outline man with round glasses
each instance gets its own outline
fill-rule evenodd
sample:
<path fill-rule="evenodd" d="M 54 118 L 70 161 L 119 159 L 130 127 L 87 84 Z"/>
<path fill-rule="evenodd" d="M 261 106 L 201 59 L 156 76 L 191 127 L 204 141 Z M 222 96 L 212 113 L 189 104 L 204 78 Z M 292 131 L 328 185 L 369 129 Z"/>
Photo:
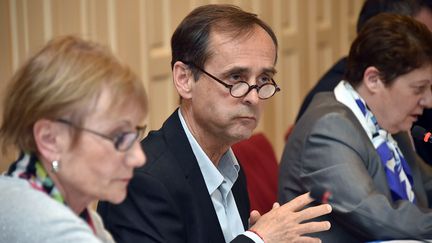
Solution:
<path fill-rule="evenodd" d="M 257 211 L 250 213 L 245 177 L 230 147 L 235 143 L 250 137 L 258 122 L 263 108 L 263 102 L 280 90 L 273 79 L 277 54 L 277 39 L 271 28 L 256 16 L 231 5 L 207 5 L 194 9 L 180 24 L 171 38 L 173 83 L 181 99 L 179 108 L 167 119 L 160 130 L 150 132 L 141 144 L 147 155 L 147 165 L 137 170 L 130 184 L 127 199 L 119 206 L 101 202 L 98 209 L 117 242 L 319 242 L 319 239 L 308 237 L 303 234 L 329 230 L 329 222 L 309 222 L 313 218 L 329 213 L 332 208 L 327 204 L 301 210 L 312 201 L 307 193 L 282 206 L 276 204 L 273 210 L 261 217 Z"/>

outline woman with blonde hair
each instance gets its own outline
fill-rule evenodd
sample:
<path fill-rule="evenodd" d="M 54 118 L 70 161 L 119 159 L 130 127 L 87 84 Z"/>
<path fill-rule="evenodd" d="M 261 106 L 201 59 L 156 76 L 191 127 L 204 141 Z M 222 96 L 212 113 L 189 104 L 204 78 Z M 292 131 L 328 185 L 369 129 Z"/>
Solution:
<path fill-rule="evenodd" d="M 88 206 L 97 199 L 116 203 L 122 202 L 126 195 L 126 189 L 135 168 L 145 163 L 145 156 L 139 144 L 145 130 L 142 124 L 147 113 L 147 99 L 142 82 L 130 69 L 122 64 L 106 49 L 100 45 L 71 36 L 67 36 L 54 39 L 28 61 L 14 76 L 5 95 L 3 119 L 0 129 L 0 140 L 4 152 L 11 147 L 20 149 L 20 156 L 0 179 L 0 242 L 113 242 L 112 238 L 106 230 L 97 214 Z"/>

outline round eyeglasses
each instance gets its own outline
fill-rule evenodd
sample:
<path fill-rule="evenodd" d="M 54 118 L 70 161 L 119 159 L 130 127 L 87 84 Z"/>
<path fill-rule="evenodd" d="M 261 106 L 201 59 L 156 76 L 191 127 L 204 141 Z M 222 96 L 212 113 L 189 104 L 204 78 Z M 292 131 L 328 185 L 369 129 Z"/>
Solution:
<path fill-rule="evenodd" d="M 272 78 L 270 83 L 266 83 L 260 86 L 256 85 L 250 85 L 245 81 L 239 81 L 232 85 L 226 83 L 198 66 L 191 62 L 182 62 L 197 69 L 224 86 L 229 89 L 231 96 L 236 98 L 240 98 L 246 96 L 251 90 L 256 89 L 260 99 L 267 99 L 273 96 L 277 92 L 281 90 Z"/>
<path fill-rule="evenodd" d="M 105 139 L 109 140 L 113 143 L 116 150 L 124 152 L 130 149 L 133 145 L 136 140 L 141 141 L 145 132 L 147 126 L 137 127 L 135 132 L 125 132 L 119 133 L 114 136 L 109 136 L 90 129 L 79 126 L 75 124 L 70 121 L 63 119 L 57 119 L 54 121 L 65 124 L 79 130 L 91 133 Z"/>

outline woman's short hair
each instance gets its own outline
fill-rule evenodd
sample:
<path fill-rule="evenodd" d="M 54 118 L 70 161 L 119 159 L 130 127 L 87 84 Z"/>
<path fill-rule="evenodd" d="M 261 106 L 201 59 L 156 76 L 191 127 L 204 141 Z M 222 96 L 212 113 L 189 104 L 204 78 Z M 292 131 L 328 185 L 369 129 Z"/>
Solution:
<path fill-rule="evenodd" d="M 94 42 L 86 41 L 74 36 L 66 36 L 53 39 L 37 53 L 32 57 L 16 72 L 7 89 L 4 101 L 3 121 L 0 130 L 0 141 L 4 149 L 12 145 L 23 151 L 30 152 L 37 152 L 33 134 L 33 125 L 40 119 L 58 119 L 66 116 L 77 124 L 82 124 L 85 118 L 94 108 L 102 90 L 107 88 L 112 96 L 110 107 L 114 109 L 127 104 L 135 104 L 144 117 L 147 111 L 147 99 L 142 81 L 126 66 L 113 56 L 108 49 Z M 77 142 L 79 133 L 75 133 L 73 139 L 73 145 Z"/>
<path fill-rule="evenodd" d="M 362 82 L 364 71 L 369 67 L 374 66 L 379 70 L 381 80 L 389 87 L 397 77 L 423 66 L 432 64 L 432 34 L 425 25 L 417 21 L 412 17 L 388 13 L 382 13 L 368 20 L 365 25 L 359 33 L 351 46 L 348 58 L 348 64 L 345 79 L 352 84 L 355 88 Z"/>

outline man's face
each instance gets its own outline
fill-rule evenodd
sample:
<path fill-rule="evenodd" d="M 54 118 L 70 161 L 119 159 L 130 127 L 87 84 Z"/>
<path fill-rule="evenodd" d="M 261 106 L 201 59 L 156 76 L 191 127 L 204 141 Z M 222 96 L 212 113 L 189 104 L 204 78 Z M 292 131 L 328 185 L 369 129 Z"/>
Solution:
<path fill-rule="evenodd" d="M 211 144 L 220 144 L 229 145 L 250 137 L 258 122 L 262 111 L 263 100 L 259 100 L 256 88 L 252 90 L 245 96 L 240 98 L 232 97 L 228 88 L 201 72 L 198 80 L 194 81 L 190 104 L 191 118 L 188 122 L 194 136 Z M 228 84 L 233 84 L 240 81 L 245 81 L 250 85 L 262 85 L 262 81 L 269 81 L 275 75 L 275 68 L 276 48 L 270 36 L 262 28 L 257 26 L 251 34 L 234 38 L 227 34 L 213 31 L 210 35 L 208 48 L 211 54 L 203 68 L 204 70 Z"/>

